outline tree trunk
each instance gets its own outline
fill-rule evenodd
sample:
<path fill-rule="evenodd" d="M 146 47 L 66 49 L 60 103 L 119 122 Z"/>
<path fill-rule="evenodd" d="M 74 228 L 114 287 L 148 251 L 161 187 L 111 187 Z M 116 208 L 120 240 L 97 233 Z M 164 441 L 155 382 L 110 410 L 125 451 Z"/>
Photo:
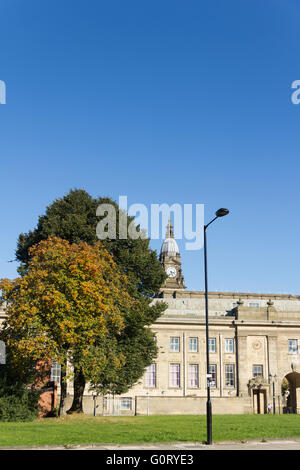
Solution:
<path fill-rule="evenodd" d="M 73 388 L 74 392 L 73 401 L 71 408 L 67 411 L 67 414 L 76 413 L 83 413 L 83 397 L 85 386 L 85 378 L 82 369 L 75 366 L 74 369 L 74 377 Z"/>
<path fill-rule="evenodd" d="M 67 393 L 66 371 L 66 364 L 62 365 L 61 366 L 61 392 L 59 408 L 58 413 L 59 417 L 63 416 L 65 413 L 65 401 Z"/>

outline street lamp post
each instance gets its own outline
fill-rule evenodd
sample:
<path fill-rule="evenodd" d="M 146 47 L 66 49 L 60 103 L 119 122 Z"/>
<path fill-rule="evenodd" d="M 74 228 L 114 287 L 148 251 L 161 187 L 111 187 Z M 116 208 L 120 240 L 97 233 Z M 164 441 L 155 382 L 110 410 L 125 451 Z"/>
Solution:
<path fill-rule="evenodd" d="M 215 214 L 215 218 L 210 221 L 207 225 L 204 225 L 204 258 L 205 280 L 205 307 L 206 329 L 206 355 L 207 371 L 206 375 L 207 383 L 207 401 L 206 406 L 207 428 L 207 439 L 206 444 L 211 445 L 212 443 L 212 409 L 210 395 L 210 380 L 211 376 L 210 372 L 209 353 L 209 332 L 208 309 L 208 296 L 207 263 L 207 248 L 206 233 L 208 226 L 218 218 L 226 215 L 229 213 L 229 209 L 221 208 Z"/>

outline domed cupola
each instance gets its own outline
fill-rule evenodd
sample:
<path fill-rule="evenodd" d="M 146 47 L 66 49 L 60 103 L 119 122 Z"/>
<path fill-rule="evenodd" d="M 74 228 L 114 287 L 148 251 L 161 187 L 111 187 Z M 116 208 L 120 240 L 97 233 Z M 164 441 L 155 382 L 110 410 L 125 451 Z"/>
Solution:
<path fill-rule="evenodd" d="M 176 256 L 176 254 L 179 254 L 179 249 L 176 240 L 173 238 L 166 238 L 163 243 L 161 249 L 161 254 L 164 254 L 170 256 Z"/>

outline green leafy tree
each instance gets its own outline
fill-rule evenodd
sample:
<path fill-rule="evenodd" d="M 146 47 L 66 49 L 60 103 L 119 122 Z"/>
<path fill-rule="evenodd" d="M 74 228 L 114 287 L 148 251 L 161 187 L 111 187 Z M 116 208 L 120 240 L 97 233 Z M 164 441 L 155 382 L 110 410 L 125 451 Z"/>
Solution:
<path fill-rule="evenodd" d="M 158 292 L 166 277 L 155 251 L 150 248 L 150 238 L 143 238 L 133 239 L 129 237 L 125 239 L 120 238 L 119 228 L 120 210 L 116 202 L 107 197 L 92 198 L 84 189 L 73 189 L 62 198 L 58 198 L 46 208 L 45 214 L 39 217 L 37 226 L 34 230 L 20 234 L 17 243 L 16 258 L 21 263 L 19 269 L 20 274 L 25 274 L 30 256 L 29 248 L 42 240 L 46 240 L 50 236 L 56 236 L 69 241 L 71 243 L 79 243 L 83 241 L 91 245 L 99 241 L 97 237 L 96 228 L 101 218 L 96 215 L 97 209 L 100 204 L 110 204 L 116 209 L 116 237 L 112 239 L 107 238 L 102 241 L 103 246 L 113 255 L 117 263 L 129 278 L 132 289 L 148 297 L 152 297 Z M 135 221 L 133 217 L 127 216 L 127 228 Z"/>
<path fill-rule="evenodd" d="M 74 399 L 70 412 L 81 410 L 81 398 L 86 382 L 85 377 L 89 375 L 92 386 L 103 393 L 123 393 L 136 383 L 144 373 L 146 367 L 152 363 L 157 354 L 157 348 L 150 327 L 166 308 L 165 304 L 161 302 L 152 303 L 152 299 L 164 282 L 166 275 L 158 259 L 156 252 L 149 247 L 150 239 L 141 237 L 136 239 L 128 238 L 124 239 L 120 238 L 120 228 L 119 224 L 120 210 L 116 202 L 108 198 L 93 198 L 84 190 L 76 188 L 63 197 L 56 200 L 46 208 L 45 214 L 39 217 L 37 227 L 33 230 L 19 236 L 17 247 L 16 256 L 20 263 L 19 271 L 23 276 L 27 272 L 31 256 L 30 248 L 42 240 L 54 235 L 73 243 L 79 243 L 83 241 L 93 246 L 98 240 L 96 230 L 97 225 L 101 219 L 96 214 L 97 209 L 100 204 L 111 204 L 116 210 L 116 237 L 112 239 L 108 238 L 100 242 L 106 248 L 128 280 L 127 290 L 131 297 L 135 299 L 135 309 L 131 310 L 124 318 L 124 329 L 123 334 L 115 337 L 109 341 L 94 345 L 90 355 L 89 370 L 85 367 L 85 375 L 83 371 L 83 366 L 78 360 L 74 378 Z M 135 223 L 132 217 L 126 216 L 127 227 Z M 102 370 L 92 367 L 102 359 Z M 107 360 L 112 357 L 123 358 L 116 364 L 115 360 Z M 138 232 L 140 227 L 135 227 Z M 108 359 L 103 361 L 104 356 Z"/>

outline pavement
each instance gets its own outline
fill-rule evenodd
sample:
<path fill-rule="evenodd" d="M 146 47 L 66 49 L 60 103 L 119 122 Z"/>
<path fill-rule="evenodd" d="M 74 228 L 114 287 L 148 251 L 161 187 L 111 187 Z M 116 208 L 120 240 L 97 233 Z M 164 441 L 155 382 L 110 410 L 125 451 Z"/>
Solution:
<path fill-rule="evenodd" d="M 114 450 L 172 450 L 181 451 L 212 450 L 284 450 L 300 450 L 300 440 L 291 440 L 255 440 L 231 442 L 218 442 L 208 445 L 201 443 L 161 443 L 145 445 L 117 446 L 113 445 L 105 445 L 94 447 L 96 448 L 109 451 Z"/>
<path fill-rule="evenodd" d="M 207 445 L 202 443 L 187 442 L 138 444 L 132 444 L 128 445 L 122 444 L 100 444 L 53 446 L 27 447 L 0 447 L 0 451 L 11 450 L 65 450 L 94 450 L 110 452 L 113 451 L 119 452 L 126 451 L 138 451 L 143 450 L 150 451 L 164 451 L 173 450 L 177 452 L 182 451 L 185 453 L 201 450 L 205 451 L 230 450 L 260 450 L 269 450 L 300 450 L 300 439 L 290 439 L 286 440 L 282 439 L 274 439 L 254 440 L 216 442 L 211 445 Z"/>

